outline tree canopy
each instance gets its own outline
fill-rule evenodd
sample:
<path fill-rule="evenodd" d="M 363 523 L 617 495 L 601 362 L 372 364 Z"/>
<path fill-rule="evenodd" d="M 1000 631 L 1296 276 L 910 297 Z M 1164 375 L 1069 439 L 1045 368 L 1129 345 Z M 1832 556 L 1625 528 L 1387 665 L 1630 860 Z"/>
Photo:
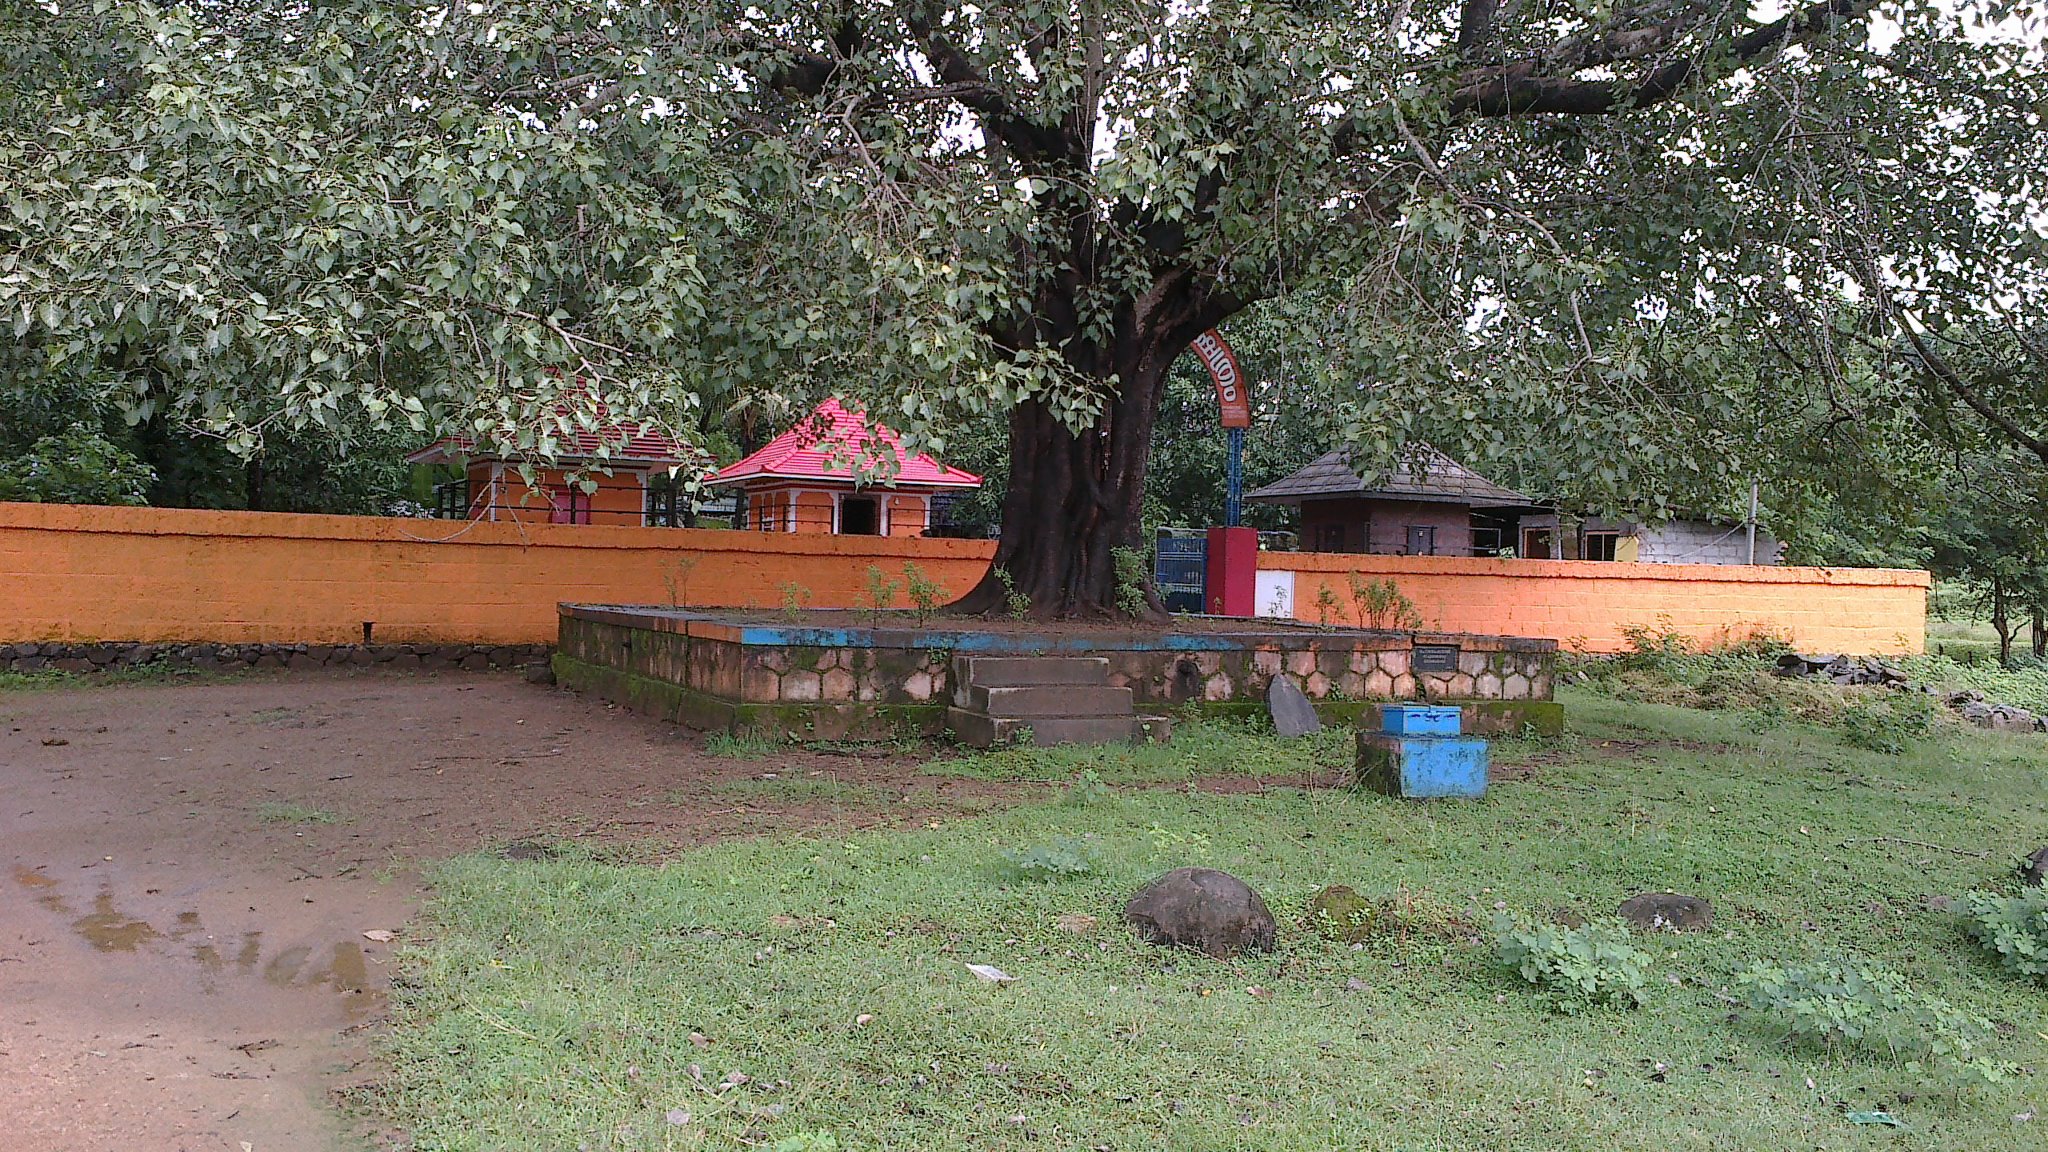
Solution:
<path fill-rule="evenodd" d="M 423 430 L 460 429 L 537 453 L 599 406 L 689 430 L 693 407 L 771 392 L 847 394 L 928 448 L 965 420 L 1005 415 L 1010 460 L 999 560 L 1043 612 L 1112 611 L 1115 548 L 1137 543 L 1152 434 L 1171 366 L 1192 337 L 1266 299 L 1321 302 L 1288 310 L 1330 380 L 1351 381 L 1343 425 L 1366 459 L 1424 436 L 1497 460 L 1545 446 L 1557 483 L 1614 504 L 1753 476 L 1773 407 L 1826 403 L 1855 347 L 1917 364 L 1928 383 L 1961 397 L 1927 338 L 1998 308 L 2033 307 L 2042 275 L 2042 19 L 2030 5 L 1819 0 L 1766 12 L 1689 0 L 1600 3 L 1007 1 L 969 7 L 877 0 L 468 5 L 320 0 L 280 10 L 246 0 L 181 5 L 0 1 L 0 312 L 12 332 L 5 372 L 86 380 L 136 420 L 167 414 L 249 451 L 273 430 L 339 427 L 344 409 Z M 1725 371 L 1774 341 L 1816 393 L 1779 397 Z M 2024 433 L 2041 414 L 1984 401 Z"/>

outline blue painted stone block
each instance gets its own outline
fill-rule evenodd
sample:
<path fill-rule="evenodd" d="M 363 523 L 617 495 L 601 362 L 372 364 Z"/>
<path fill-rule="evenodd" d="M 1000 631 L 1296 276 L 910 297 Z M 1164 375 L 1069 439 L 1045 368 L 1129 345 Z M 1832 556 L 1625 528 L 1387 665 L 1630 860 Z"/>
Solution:
<path fill-rule="evenodd" d="M 1453 706 L 1403 705 L 1386 705 L 1381 708 L 1382 733 L 1390 735 L 1433 736 L 1458 736 L 1462 730 L 1462 708 Z"/>
<path fill-rule="evenodd" d="M 1477 798 L 1485 795 L 1490 759 L 1487 742 L 1478 738 L 1401 736 L 1360 731 L 1358 738 L 1357 780 L 1361 786 L 1389 795 L 1410 798 Z"/>

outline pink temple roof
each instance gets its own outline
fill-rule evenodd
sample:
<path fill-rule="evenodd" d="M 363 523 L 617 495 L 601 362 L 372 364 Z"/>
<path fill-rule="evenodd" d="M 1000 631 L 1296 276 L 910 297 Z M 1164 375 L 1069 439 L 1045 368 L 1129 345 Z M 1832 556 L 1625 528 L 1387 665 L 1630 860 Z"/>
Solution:
<path fill-rule="evenodd" d="M 884 425 L 872 424 L 841 406 L 837 399 L 828 399 L 795 427 L 778 436 L 760 450 L 712 475 L 708 483 L 721 484 L 757 479 L 822 479 L 849 482 L 856 478 L 848 466 L 891 449 L 900 465 L 891 483 L 900 486 L 979 488 L 982 477 L 943 465 L 927 454 L 904 455 L 898 435 Z"/>

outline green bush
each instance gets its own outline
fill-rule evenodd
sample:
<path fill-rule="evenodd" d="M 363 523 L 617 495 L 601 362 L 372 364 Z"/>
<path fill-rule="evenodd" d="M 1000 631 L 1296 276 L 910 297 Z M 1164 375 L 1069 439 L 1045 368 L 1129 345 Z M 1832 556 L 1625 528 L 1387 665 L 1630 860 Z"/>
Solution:
<path fill-rule="evenodd" d="M 1879 696 L 1865 694 L 1851 700 L 1834 720 L 1833 725 L 1842 741 L 1850 746 L 1892 755 L 1902 754 L 1915 743 L 1929 735 L 1933 728 L 1935 714 L 1933 701 L 1928 697 L 1916 695 Z"/>
<path fill-rule="evenodd" d="M 147 503 L 146 490 L 157 479 L 153 468 L 92 430 L 75 426 L 66 432 L 37 439 L 22 456 L 0 460 L 0 501 L 141 506 Z"/>
<path fill-rule="evenodd" d="M 1616 920 L 1596 920 L 1578 928 L 1536 923 L 1505 913 L 1496 917 L 1493 925 L 1501 962 L 1530 983 L 1546 991 L 1560 1010 L 1571 1012 L 1591 1005 L 1641 1006 L 1651 955 L 1634 947 L 1627 926 Z"/>
<path fill-rule="evenodd" d="M 1875 965 L 1818 961 L 1800 965 L 1757 960 L 1734 978 L 1752 1016 L 1791 1042 L 1903 1061 L 1913 1071 L 1932 1064 L 1977 1080 L 1996 1081 L 2014 1073 L 2011 1066 L 1980 1057 L 1975 1048 L 1992 1034 L 1991 1022 L 1956 1008 L 1944 999 L 1916 991 L 1903 975 Z"/>
<path fill-rule="evenodd" d="M 1970 936 L 1995 955 L 2006 970 L 2019 975 L 2048 980 L 2048 890 L 2031 886 L 2017 896 L 2003 896 L 1989 892 L 1976 891 L 1965 895 L 1965 927 Z"/>

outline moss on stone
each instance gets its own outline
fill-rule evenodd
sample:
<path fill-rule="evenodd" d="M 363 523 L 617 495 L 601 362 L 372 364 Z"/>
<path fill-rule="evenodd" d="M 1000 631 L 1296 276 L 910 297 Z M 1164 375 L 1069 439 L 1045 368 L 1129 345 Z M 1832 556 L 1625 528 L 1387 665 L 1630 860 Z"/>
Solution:
<path fill-rule="evenodd" d="M 1309 929 L 1327 938 L 1347 943 L 1360 943 L 1371 937 L 1378 929 L 1379 911 L 1375 904 L 1347 885 L 1333 885 L 1321 889 L 1308 901 L 1304 922 Z"/>

